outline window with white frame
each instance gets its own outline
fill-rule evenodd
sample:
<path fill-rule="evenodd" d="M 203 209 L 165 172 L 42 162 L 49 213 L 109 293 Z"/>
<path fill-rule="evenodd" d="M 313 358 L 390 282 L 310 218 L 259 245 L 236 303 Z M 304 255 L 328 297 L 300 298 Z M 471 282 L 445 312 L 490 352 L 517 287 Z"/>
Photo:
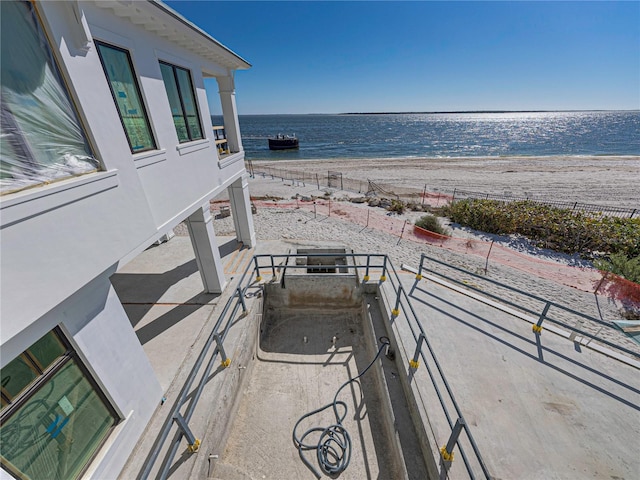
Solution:
<path fill-rule="evenodd" d="M 94 158 L 53 56 L 50 46 L 32 2 L 17 0 L 2 0 L 0 4 L 0 75 L 1 79 L 0 112 L 0 192 L 4 194 L 57 180 L 95 171 L 100 168 L 99 162 Z"/>
<path fill-rule="evenodd" d="M 56 480 L 79 478 L 86 467 L 119 419 L 94 383 L 60 330 L 56 328 L 41 338 L 1 370 L 0 446 L 0 461 L 4 470 L 19 479 L 26 478 Z"/>
<path fill-rule="evenodd" d="M 202 129 L 190 72 L 186 69 L 163 62 L 159 62 L 163 79 L 167 93 L 174 123 L 178 137 L 180 143 L 191 141 L 203 138 Z"/>
<path fill-rule="evenodd" d="M 96 41 L 98 53 L 114 99 L 132 154 L 156 149 L 156 145 L 147 113 L 131 60 L 129 52 L 121 48 Z"/>

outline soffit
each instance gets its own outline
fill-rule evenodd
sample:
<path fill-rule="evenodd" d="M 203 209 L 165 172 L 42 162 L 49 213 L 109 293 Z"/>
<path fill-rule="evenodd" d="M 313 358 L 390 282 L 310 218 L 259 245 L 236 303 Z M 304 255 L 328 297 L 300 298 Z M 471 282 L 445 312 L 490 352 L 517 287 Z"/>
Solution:
<path fill-rule="evenodd" d="M 137 1 L 133 0 L 98 0 L 94 2 L 98 7 L 110 10 L 117 16 L 127 20 L 134 24 L 187 50 L 213 63 L 230 70 L 248 69 L 252 66 L 245 60 L 223 45 L 204 31 L 158 0 Z"/>

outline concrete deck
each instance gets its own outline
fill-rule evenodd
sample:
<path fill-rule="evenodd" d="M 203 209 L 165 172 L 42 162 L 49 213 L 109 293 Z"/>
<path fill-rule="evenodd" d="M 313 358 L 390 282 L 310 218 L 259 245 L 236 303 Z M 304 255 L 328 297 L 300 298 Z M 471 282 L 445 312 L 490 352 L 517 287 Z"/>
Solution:
<path fill-rule="evenodd" d="M 572 342 L 544 331 L 539 347 L 529 324 L 444 287 L 423 281 L 413 295 L 413 304 L 493 477 L 497 478 L 542 479 L 606 478 L 619 479 L 640 478 L 640 371 L 585 348 L 576 351 Z M 220 246 L 229 285 L 221 296 L 204 295 L 188 237 L 176 237 L 164 244 L 147 250 L 114 275 L 113 283 L 166 394 L 166 403 L 160 406 L 146 433 L 120 477 L 126 479 L 136 478 L 211 328 L 254 251 L 238 250 L 234 239 L 220 238 Z M 217 437 L 215 431 L 229 427 L 219 420 L 222 413 L 240 407 L 238 419 L 259 417 L 264 408 L 278 408 L 256 402 L 245 406 L 223 395 L 220 369 L 213 372 L 190 424 L 203 444 L 195 455 L 187 452 L 184 440 L 170 470 L 172 479 L 213 478 L 217 458 L 222 464 L 239 466 L 225 458 L 220 438 L 235 441 L 233 430 Z M 227 375 L 237 375 L 243 368 L 255 368 L 250 382 L 241 388 L 258 398 L 267 386 L 277 395 L 278 383 L 260 384 L 263 369 L 272 369 L 265 360 L 275 352 L 261 351 L 262 361 L 238 361 L 247 333 L 240 324 L 232 326 L 230 356 L 235 359 Z M 271 470 L 246 470 L 244 478 L 312 478 L 289 438 L 275 442 L 288 477 Z M 305 411 L 329 402 L 331 395 L 323 395 L 323 384 L 310 376 L 325 378 L 323 369 L 313 364 L 309 375 L 298 365 L 290 364 L 277 375 L 297 375 L 301 384 L 316 390 L 294 401 Z M 426 371 L 421 366 L 415 374 L 431 423 L 429 427 L 441 447 L 450 434 L 443 416 L 437 412 L 437 400 L 424 378 Z M 368 464 L 371 475 L 359 478 L 386 478 L 378 457 L 379 449 L 369 432 L 364 443 L 368 453 L 360 462 Z M 283 242 L 259 243 L 258 253 L 285 253 L 292 244 Z M 415 345 L 401 318 L 395 321 L 410 357 Z M 332 358 L 344 372 L 355 368 L 346 343 L 343 357 Z M 451 471 L 451 478 L 467 478 L 457 455 Z M 304 358 L 310 363 L 327 361 L 329 350 Z M 408 292 L 413 284 L 413 274 L 400 275 Z M 363 423 L 354 425 L 353 432 L 376 429 Z M 253 455 L 260 455 L 269 445 L 255 445 Z M 262 430 L 269 427 L 269 417 L 260 418 Z M 237 423 L 249 433 L 249 423 Z M 284 420 L 273 417 L 274 424 Z"/>
<path fill-rule="evenodd" d="M 640 370 L 585 347 L 579 348 L 567 339 L 544 330 L 538 342 L 530 324 L 436 283 L 422 280 L 411 295 L 413 306 L 429 339 L 490 471 L 495 478 L 546 479 L 602 478 L 619 479 L 640 478 Z M 425 368 L 419 368 L 415 376 L 425 405 L 436 405 L 437 399 L 429 385 Z M 445 444 L 450 432 L 447 422 L 431 408 L 432 427 L 439 445 Z M 400 276 L 408 293 L 415 284 L 412 274 Z M 455 478 L 465 478 L 461 471 L 462 463 L 456 460 L 451 471 Z M 409 338 L 408 330 L 400 318 L 395 322 L 405 340 Z"/>

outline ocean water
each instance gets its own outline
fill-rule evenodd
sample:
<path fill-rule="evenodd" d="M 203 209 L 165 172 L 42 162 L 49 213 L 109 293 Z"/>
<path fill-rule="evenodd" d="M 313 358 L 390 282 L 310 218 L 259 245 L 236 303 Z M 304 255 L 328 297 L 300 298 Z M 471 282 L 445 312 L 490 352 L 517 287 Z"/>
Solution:
<path fill-rule="evenodd" d="M 240 115 L 239 120 L 246 157 L 251 160 L 281 160 L 378 157 L 387 158 L 412 157 L 544 156 L 567 155 L 640 155 L 640 111 L 582 111 L 576 112 L 404 114 L 270 115 Z M 301 144 L 299 150 L 287 151 L 269 151 L 267 138 L 278 133 L 297 135 Z M 212 117 L 215 122 L 221 123 L 220 117 Z"/>

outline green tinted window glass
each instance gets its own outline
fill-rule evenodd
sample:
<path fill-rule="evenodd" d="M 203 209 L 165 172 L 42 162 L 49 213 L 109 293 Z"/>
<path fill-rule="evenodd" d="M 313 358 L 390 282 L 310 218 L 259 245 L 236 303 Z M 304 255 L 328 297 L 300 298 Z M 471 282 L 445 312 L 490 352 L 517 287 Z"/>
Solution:
<path fill-rule="evenodd" d="M 204 138 L 198 112 L 197 105 L 190 74 L 188 70 L 168 64 L 160 62 L 161 70 L 173 116 L 174 122 L 180 143 Z"/>
<path fill-rule="evenodd" d="M 24 354 L 18 357 L 1 369 L 1 379 L 3 392 L 11 399 L 17 395 L 22 391 L 40 375 Z"/>
<path fill-rule="evenodd" d="M 70 360 L 47 381 L 19 408 L 0 426 L 0 443 L 2 447 L 2 464 L 10 464 L 8 468 L 22 476 L 35 479 L 72 479 L 77 477 L 103 440 L 116 420 L 76 363 Z"/>
<path fill-rule="evenodd" d="M 176 131 L 178 135 L 179 142 L 185 142 L 190 140 L 185 119 L 183 112 L 173 67 L 169 65 L 161 63 L 160 65 L 163 79 L 168 97 Z"/>
<path fill-rule="evenodd" d="M 35 359 L 42 371 L 46 370 L 55 360 L 66 352 L 66 349 L 61 342 L 53 332 L 50 332 L 30 347 L 28 351 L 31 357 Z"/>
<path fill-rule="evenodd" d="M 183 101 L 185 113 L 188 123 L 190 134 L 192 140 L 203 138 L 193 89 L 189 71 L 176 67 L 176 72 L 180 90 Z"/>
<path fill-rule="evenodd" d="M 128 52 L 120 49 L 96 42 L 100 58 L 112 92 L 122 122 L 130 145 L 131 151 L 135 153 L 156 148 L 150 125 L 134 73 Z"/>

